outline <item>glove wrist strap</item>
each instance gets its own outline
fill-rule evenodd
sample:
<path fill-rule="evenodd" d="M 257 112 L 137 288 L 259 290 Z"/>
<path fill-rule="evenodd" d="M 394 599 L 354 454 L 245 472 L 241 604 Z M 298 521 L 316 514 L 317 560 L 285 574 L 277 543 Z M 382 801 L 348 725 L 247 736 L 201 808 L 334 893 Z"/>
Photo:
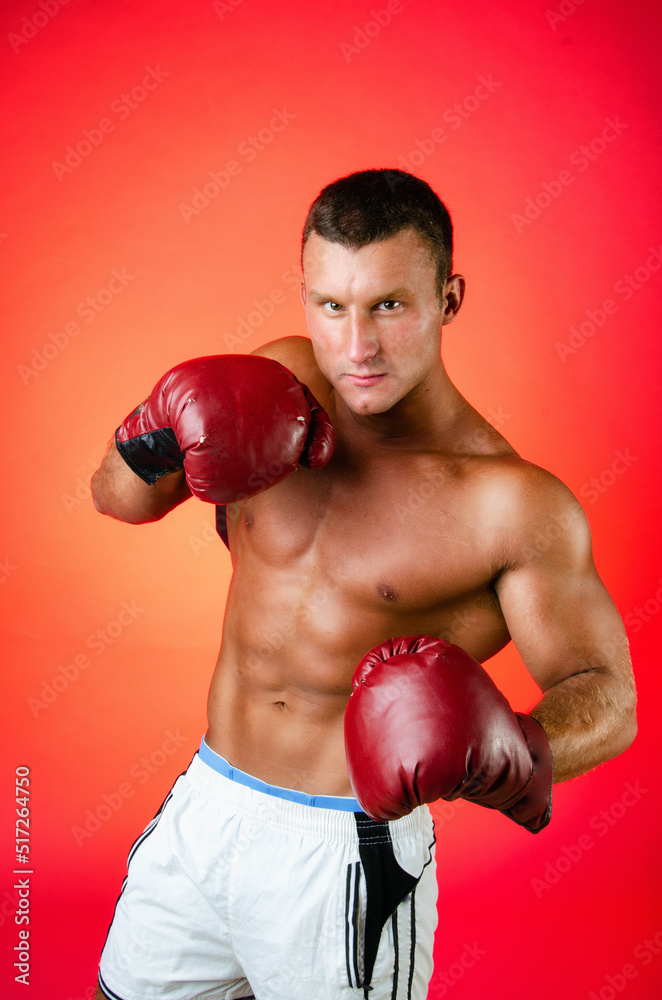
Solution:
<path fill-rule="evenodd" d="M 172 428 L 168 427 L 146 432 L 122 441 L 120 435 L 124 428 L 122 424 L 115 434 L 116 447 L 119 453 L 133 472 L 149 485 L 154 485 L 158 479 L 169 473 L 182 470 L 184 466 L 184 457 Z"/>
<path fill-rule="evenodd" d="M 541 724 L 532 716 L 520 713 L 515 713 L 531 753 L 532 761 L 532 773 L 521 797 L 511 808 L 503 810 L 504 814 L 533 833 L 538 833 L 547 826 L 551 819 L 552 797 L 553 763 L 551 750 L 547 736 Z"/>

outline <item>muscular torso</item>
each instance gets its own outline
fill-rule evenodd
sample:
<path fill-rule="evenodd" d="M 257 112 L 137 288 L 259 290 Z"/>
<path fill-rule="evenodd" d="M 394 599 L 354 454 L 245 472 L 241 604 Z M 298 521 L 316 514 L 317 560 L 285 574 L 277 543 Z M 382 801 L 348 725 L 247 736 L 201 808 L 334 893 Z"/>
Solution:
<path fill-rule="evenodd" d="M 504 646 L 510 637 L 492 584 L 504 565 L 507 540 L 500 515 L 499 488 L 503 470 L 521 463 L 507 443 L 469 407 L 458 416 L 449 448 L 449 436 L 416 444 L 367 441 L 348 424 L 337 427 L 337 445 L 331 462 L 322 470 L 297 469 L 289 478 L 256 497 L 230 509 L 229 525 L 234 571 L 227 603 L 221 651 L 209 696 L 209 745 L 236 766 L 270 783 L 322 794 L 351 795 L 344 756 L 343 719 L 355 665 L 372 646 L 392 636 L 426 634 L 447 638 L 483 661 Z M 296 359 L 281 359 L 323 397 L 324 389 L 308 371 L 296 372 Z M 335 415 L 331 396 L 319 399 Z"/>

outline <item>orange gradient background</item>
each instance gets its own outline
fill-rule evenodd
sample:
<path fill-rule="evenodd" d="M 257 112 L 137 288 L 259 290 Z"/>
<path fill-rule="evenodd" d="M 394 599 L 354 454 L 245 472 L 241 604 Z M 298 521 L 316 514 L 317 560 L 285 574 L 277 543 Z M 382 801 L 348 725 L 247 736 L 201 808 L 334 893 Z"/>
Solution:
<path fill-rule="evenodd" d="M 662 569 L 659 550 L 659 314 L 661 278 L 659 12 L 651 0 L 625 8 L 612 0 L 446 4 L 429 0 L 342 0 L 325 6 L 257 0 L 136 2 L 20 0 L 0 13 L 4 102 L 1 230 L 3 338 L 4 543 L 0 553 L 4 651 L 0 801 L 0 993 L 6 998 L 81 1000 L 93 993 L 97 960 L 125 870 L 127 851 L 197 747 L 205 722 L 205 697 L 219 642 L 231 562 L 213 531 L 213 509 L 193 500 L 152 526 L 128 526 L 95 513 L 87 484 L 116 425 L 169 367 L 190 356 L 248 350 L 282 335 L 306 333 L 295 277 L 304 214 L 323 184 L 359 168 L 410 165 L 449 205 L 456 228 L 456 267 L 468 280 L 463 313 L 445 333 L 444 357 L 455 384 L 525 457 L 553 471 L 579 496 L 591 521 L 597 566 L 628 625 L 640 697 L 640 736 L 624 756 L 556 790 L 553 822 L 535 838 L 497 814 L 468 806 L 436 807 L 440 896 L 432 999 L 615 997 L 641 1000 L 659 995 L 662 972 L 659 843 L 659 645 Z M 14 775 L 17 765 L 31 768 L 31 986 L 14 983 Z M 530 709 L 539 693 L 511 647 L 487 666 L 517 709 Z M 97 830 L 80 834 L 98 810 Z"/>

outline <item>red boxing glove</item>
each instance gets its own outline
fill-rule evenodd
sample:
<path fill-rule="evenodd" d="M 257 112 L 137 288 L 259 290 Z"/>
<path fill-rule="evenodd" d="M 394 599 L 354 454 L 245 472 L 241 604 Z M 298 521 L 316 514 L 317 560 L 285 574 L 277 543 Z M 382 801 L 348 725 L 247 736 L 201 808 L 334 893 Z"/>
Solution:
<path fill-rule="evenodd" d="M 334 449 L 334 432 L 328 417 L 307 387 L 301 384 L 289 370 L 274 360 L 254 355 L 219 355 L 192 359 L 173 368 L 160 379 L 148 399 L 132 412 L 116 431 L 116 447 L 131 469 L 150 485 L 169 472 L 184 469 L 190 491 L 205 502 L 224 504 L 254 496 L 283 479 L 301 463 L 315 469 L 326 465 Z"/>
<path fill-rule="evenodd" d="M 360 662 L 353 676 L 353 691 L 345 713 L 345 742 L 350 780 L 356 796 L 364 811 L 375 820 L 392 820 L 407 814 L 419 805 L 441 799 L 452 800 L 459 797 L 499 810 L 535 834 L 546 826 L 551 816 L 552 770 L 551 750 L 544 730 L 531 716 L 514 713 L 483 667 L 461 648 L 444 640 L 423 636 L 394 638 L 372 649 Z"/>

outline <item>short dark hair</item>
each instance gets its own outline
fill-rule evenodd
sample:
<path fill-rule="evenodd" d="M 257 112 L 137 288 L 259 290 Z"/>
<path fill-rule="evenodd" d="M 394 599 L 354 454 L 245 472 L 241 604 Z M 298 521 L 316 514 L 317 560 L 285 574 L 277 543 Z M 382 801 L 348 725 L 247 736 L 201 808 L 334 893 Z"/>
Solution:
<path fill-rule="evenodd" d="M 414 229 L 424 241 L 437 274 L 437 292 L 441 301 L 445 283 L 452 272 L 453 228 L 448 209 L 426 182 L 404 171 L 397 169 L 368 169 L 345 176 L 324 187 L 309 209 L 302 234 L 301 255 L 303 262 L 303 250 L 310 235 L 314 232 L 327 241 L 338 243 L 350 249 L 357 249 L 371 243 L 387 239 L 408 228 Z"/>

